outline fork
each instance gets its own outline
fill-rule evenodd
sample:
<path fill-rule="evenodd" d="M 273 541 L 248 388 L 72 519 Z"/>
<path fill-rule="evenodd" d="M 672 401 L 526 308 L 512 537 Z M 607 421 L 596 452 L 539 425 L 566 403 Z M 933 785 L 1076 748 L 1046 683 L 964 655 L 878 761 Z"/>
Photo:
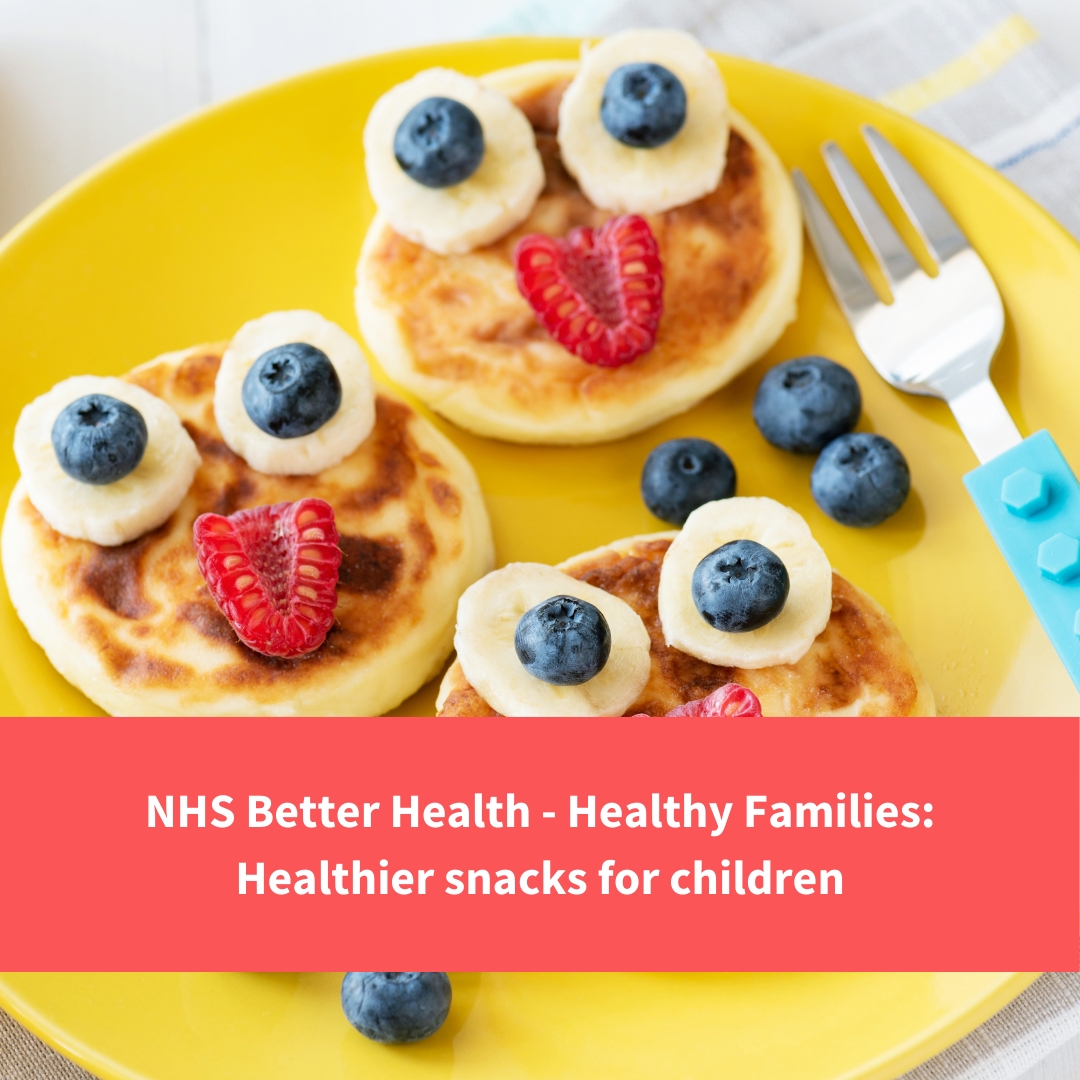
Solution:
<path fill-rule="evenodd" d="M 907 159 L 871 125 L 860 129 L 874 160 L 939 268 L 934 278 L 923 271 L 856 169 L 834 141 L 824 143 L 821 150 L 831 177 L 888 283 L 893 302 L 883 303 L 803 171 L 792 170 L 810 239 L 835 297 L 871 366 L 897 390 L 945 399 L 981 465 L 962 478 L 976 506 L 1074 682 L 1080 689 L 1080 484 L 1051 437 L 1045 429 L 1023 439 L 990 379 L 990 364 L 1004 331 L 1004 307 L 991 275 L 948 211 Z"/>

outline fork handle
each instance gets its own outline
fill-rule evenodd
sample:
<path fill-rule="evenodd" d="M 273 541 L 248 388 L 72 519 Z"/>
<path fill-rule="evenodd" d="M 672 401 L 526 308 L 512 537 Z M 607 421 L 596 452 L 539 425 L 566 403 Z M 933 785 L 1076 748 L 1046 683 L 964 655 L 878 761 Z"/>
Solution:
<path fill-rule="evenodd" d="M 964 482 L 984 521 L 1028 599 L 1074 683 L 1080 688 L 1080 483 L 1048 432 L 1042 429 L 964 476 Z"/>
<path fill-rule="evenodd" d="M 1022 442 L 1021 435 L 988 376 L 975 383 L 958 388 L 947 385 L 940 386 L 961 430 L 982 465 Z"/>

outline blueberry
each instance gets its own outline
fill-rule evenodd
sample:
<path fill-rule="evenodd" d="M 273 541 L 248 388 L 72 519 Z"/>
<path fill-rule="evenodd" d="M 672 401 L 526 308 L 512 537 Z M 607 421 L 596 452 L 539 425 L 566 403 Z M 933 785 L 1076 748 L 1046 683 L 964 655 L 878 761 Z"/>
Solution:
<path fill-rule="evenodd" d="M 247 372 L 242 389 L 242 402 L 249 417 L 262 431 L 277 438 L 295 438 L 315 432 L 334 416 L 340 407 L 342 392 L 338 375 L 326 354 L 319 349 L 306 343 L 293 343 L 276 347 L 261 355 Z"/>
<path fill-rule="evenodd" d="M 811 475 L 811 492 L 818 506 L 833 519 L 845 525 L 868 527 L 879 524 L 900 509 L 907 497 L 911 486 L 910 471 L 904 456 L 892 442 L 882 436 L 866 433 L 853 433 L 840 436 L 827 445 L 816 462 Z"/>
<path fill-rule="evenodd" d="M 590 603 L 566 594 L 550 598 L 527 611 L 518 622 L 515 633 L 515 649 L 520 662 L 530 674 L 551 685 L 562 686 L 580 685 L 597 675 L 607 663 L 611 647 L 611 633 L 607 622 L 601 611 Z"/>
<path fill-rule="evenodd" d="M 427 187 L 444 188 L 460 183 L 474 174 L 481 163 L 485 150 L 483 131 L 478 118 L 468 107 L 452 99 L 432 96 L 411 108 L 397 129 L 394 140 L 394 154 L 399 165 L 410 178 Z"/>
<path fill-rule="evenodd" d="M 600 114 L 603 125 L 610 135 L 626 145 L 637 148 L 656 148 L 670 141 L 684 125 L 687 111 L 686 93 L 681 82 L 671 71 L 655 63 L 631 63 L 616 69 L 606 82 L 602 98 Z"/>
<path fill-rule="evenodd" d="M 708 502 L 733 496 L 736 489 L 736 472 L 732 461 L 724 451 L 708 440 L 697 438 L 683 438 L 666 441 L 654 448 L 646 459 L 641 478 L 641 495 L 648 509 L 657 517 L 672 524 L 681 526 L 695 509 Z"/>
<path fill-rule="evenodd" d="M 858 421 L 861 410 L 861 394 L 855 377 L 843 366 L 821 356 L 807 356 L 786 361 L 770 369 L 759 382 L 752 409 L 753 418 L 765 440 L 784 450 L 807 454 L 818 453 L 833 439 L 851 430 Z"/>
<path fill-rule="evenodd" d="M 368 1038 L 381 1043 L 407 1043 L 426 1038 L 438 1030 L 447 1018 L 453 992 L 446 972 L 347 972 L 343 980 L 341 994 L 342 1007 L 349 1023 Z"/>
<path fill-rule="evenodd" d="M 57 460 L 64 472 L 78 481 L 96 485 L 110 484 L 130 474 L 142 460 L 148 441 L 148 430 L 143 416 L 131 405 L 105 394 L 90 394 L 77 399 L 62 410 L 53 424 L 51 438 Z"/>
<path fill-rule="evenodd" d="M 696 567 L 692 579 L 692 598 L 703 619 L 716 629 L 732 633 L 752 631 L 765 625 L 780 614 L 786 602 L 790 586 L 788 572 L 783 562 L 768 548 L 752 540 L 741 539 L 726 543 L 703 558 Z"/>

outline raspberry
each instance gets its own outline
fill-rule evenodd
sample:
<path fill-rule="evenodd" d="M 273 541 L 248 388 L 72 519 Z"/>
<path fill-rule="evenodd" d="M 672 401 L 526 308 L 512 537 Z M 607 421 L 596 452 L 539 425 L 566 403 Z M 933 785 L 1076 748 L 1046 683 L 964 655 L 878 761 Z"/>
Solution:
<path fill-rule="evenodd" d="M 762 712 L 760 702 L 752 691 L 735 683 L 728 683 L 718 688 L 703 699 L 694 700 L 676 708 L 670 712 L 668 716 L 761 716 Z"/>
<path fill-rule="evenodd" d="M 703 699 L 697 699 L 677 707 L 666 715 L 671 716 L 703 716 L 707 717 L 724 716 L 732 717 L 751 716 L 762 716 L 761 705 L 755 694 L 750 690 L 735 683 L 729 683 L 720 687 Z M 634 714 L 633 718 L 646 717 L 650 714 Z"/>
<path fill-rule="evenodd" d="M 528 234 L 517 243 L 514 256 L 519 290 L 535 311 L 540 322 L 562 346 L 584 361 L 604 367 L 622 366 L 652 349 L 663 308 L 663 277 L 658 245 L 646 221 L 635 214 L 611 218 L 598 230 L 576 227 L 563 240 L 542 234 Z"/>
<path fill-rule="evenodd" d="M 336 587 L 341 555 L 332 507 L 321 499 L 305 498 L 293 503 L 284 502 L 240 511 L 228 517 L 205 513 L 195 521 L 193 531 L 198 567 L 213 596 L 241 640 L 252 649 L 268 656 L 297 657 L 320 647 L 332 623 L 337 602 Z"/>

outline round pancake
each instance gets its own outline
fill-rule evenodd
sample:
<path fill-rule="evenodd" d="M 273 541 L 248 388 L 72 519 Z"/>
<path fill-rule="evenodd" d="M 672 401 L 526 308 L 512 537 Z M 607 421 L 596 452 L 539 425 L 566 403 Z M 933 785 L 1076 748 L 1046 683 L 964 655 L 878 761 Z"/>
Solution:
<path fill-rule="evenodd" d="M 365 238 L 357 273 L 356 310 L 365 341 L 390 376 L 455 423 L 477 433 L 522 443 L 585 444 L 621 438 L 687 409 L 730 381 L 769 348 L 795 316 L 802 258 L 802 220 L 787 170 L 757 130 L 734 112 L 726 168 L 718 190 L 692 203 L 646 218 L 660 246 L 665 282 L 664 309 L 654 350 L 619 368 L 602 368 L 582 362 L 552 339 L 516 288 L 513 248 L 523 234 L 541 232 L 561 237 L 576 226 L 598 227 L 612 215 L 589 204 L 560 162 L 556 133 L 559 100 L 577 68 L 576 62 L 549 61 L 486 75 L 484 81 L 508 94 L 532 121 L 546 172 L 546 186 L 527 221 L 502 239 L 468 254 L 440 256 L 400 237 L 378 213 Z"/>
<path fill-rule="evenodd" d="M 227 342 L 166 355 L 129 373 L 126 378 L 168 401 L 176 410 L 200 452 L 201 464 L 184 502 L 160 528 L 128 544 L 107 548 L 57 534 L 32 507 L 21 479 L 12 494 L 2 529 L 2 561 L 9 592 L 20 618 L 59 672 L 101 707 L 114 715 L 377 715 L 397 705 L 437 673 L 451 650 L 457 598 L 494 565 L 489 521 L 475 474 L 463 455 L 412 407 L 380 387 L 377 393 L 375 429 L 362 445 L 341 463 L 314 476 L 282 477 L 258 473 L 225 446 L 213 417 L 214 380 Z M 297 660 L 265 657 L 242 644 L 214 602 L 196 566 L 191 526 L 201 512 L 223 513 L 307 496 L 323 498 L 334 508 L 342 552 L 335 622 L 321 648 Z"/>
<path fill-rule="evenodd" d="M 676 532 L 667 532 L 626 539 L 570 559 L 558 566 L 571 576 L 612 593 L 631 605 L 642 619 L 651 637 L 651 674 L 643 692 L 626 712 L 663 716 L 679 705 L 704 697 L 720 686 L 733 681 L 756 693 L 765 716 L 934 716 L 934 697 L 890 617 L 873 599 L 834 572 L 831 619 L 808 651 L 796 664 L 749 670 L 713 666 L 666 645 L 657 609 L 657 591 L 663 558 Z M 443 679 L 437 703 L 440 716 L 484 716 L 497 715 L 467 681 L 456 659 Z"/>

